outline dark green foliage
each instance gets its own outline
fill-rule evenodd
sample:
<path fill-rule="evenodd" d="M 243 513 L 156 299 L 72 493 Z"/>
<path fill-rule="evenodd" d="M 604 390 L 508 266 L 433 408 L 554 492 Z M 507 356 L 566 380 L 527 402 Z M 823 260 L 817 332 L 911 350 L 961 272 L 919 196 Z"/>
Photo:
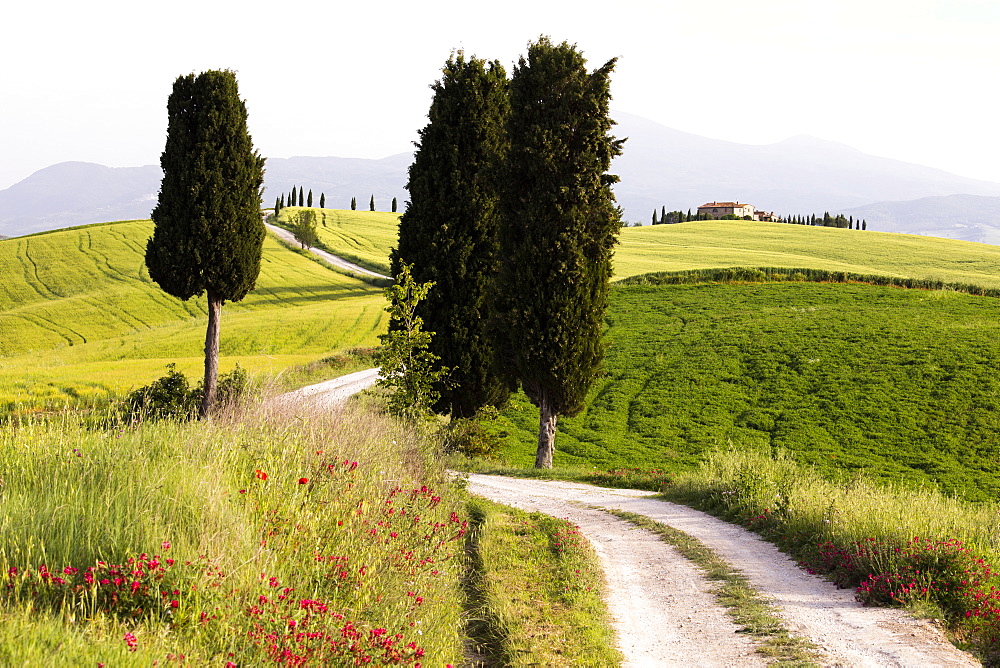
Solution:
<path fill-rule="evenodd" d="M 298 189 L 298 204 L 300 207 L 304 206 L 303 186 L 299 186 Z"/>
<path fill-rule="evenodd" d="M 883 285 L 798 281 L 752 284 L 751 269 L 731 283 L 671 285 L 667 275 L 629 285 L 615 284 L 607 317 L 609 346 L 604 377 L 593 387 L 582 415 L 560 421 L 560 464 L 587 464 L 605 469 L 632 467 L 678 471 L 692 467 L 712 448 L 779 448 L 835 478 L 848 478 L 859 469 L 885 481 L 939 484 L 943 491 L 975 500 L 1000 496 L 1000 383 L 995 370 L 1000 354 L 1000 300 L 951 291 L 884 287 L 899 279 L 882 279 Z M 508 456 L 527 466 L 533 453 L 527 444 L 537 418 L 522 394 L 500 421 L 510 433 Z M 798 271 L 774 269 L 770 273 L 793 278 Z"/>
<path fill-rule="evenodd" d="M 435 283 L 419 310 L 428 330 L 435 332 L 429 348 L 450 370 L 448 386 L 439 385 L 440 400 L 434 409 L 460 419 L 472 417 L 482 405 L 502 403 L 507 391 L 495 372 L 493 336 L 489 330 L 496 276 L 499 266 L 497 255 L 499 220 L 497 182 L 499 165 L 506 149 L 505 124 L 508 111 L 506 75 L 501 65 L 453 54 L 442 69 L 442 78 L 433 85 L 434 96 L 409 173 L 410 202 L 400 219 L 398 248 L 392 252 L 392 273 L 397 276 L 403 263 L 412 263 L 415 281 Z"/>
<path fill-rule="evenodd" d="M 500 314 L 506 332 L 504 360 L 511 376 L 542 411 L 537 466 L 550 466 L 556 415 L 573 415 L 583 408 L 586 392 L 597 375 L 604 349 L 601 339 L 603 313 L 606 307 L 613 249 L 622 223 L 610 186 L 618 180 L 607 172 L 613 157 L 621 153 L 621 143 L 609 135 L 614 122 L 609 118 L 610 78 L 615 59 L 589 74 L 582 54 L 568 42 L 556 45 L 544 36 L 529 46 L 527 59 L 521 57 L 511 80 L 510 148 L 505 173 L 502 203 Z"/>
<path fill-rule="evenodd" d="M 281 203 L 280 198 L 276 198 L 274 209 L 274 215 L 276 216 L 280 213 L 281 207 Z"/>
<path fill-rule="evenodd" d="M 495 459 L 503 448 L 503 434 L 498 434 L 485 428 L 480 417 L 473 418 L 453 418 L 443 432 L 443 446 L 446 452 L 456 452 L 469 457 L 479 457 L 489 459 Z"/>
<path fill-rule="evenodd" d="M 352 197 L 351 202 L 351 210 L 356 210 L 357 206 L 356 202 L 356 198 Z"/>
<path fill-rule="evenodd" d="M 321 193 L 319 201 L 319 208 L 325 208 L 325 193 Z"/>
<path fill-rule="evenodd" d="M 312 190 L 310 189 L 307 196 L 306 205 L 308 207 L 312 207 L 313 205 L 313 197 Z"/>
<path fill-rule="evenodd" d="M 370 202 L 370 211 L 375 211 L 375 206 L 374 195 L 372 194 Z"/>
<path fill-rule="evenodd" d="M 210 71 L 178 77 L 168 100 L 167 141 L 161 159 L 163 174 L 158 201 L 151 215 L 156 228 L 147 244 L 145 260 L 151 277 L 165 292 L 184 300 L 208 292 L 209 321 L 206 342 L 205 398 L 201 413 L 206 416 L 215 398 L 219 337 L 219 318 L 223 302 L 242 300 L 254 287 L 259 273 L 264 230 L 260 213 L 264 160 L 254 149 L 247 128 L 247 111 L 239 96 L 235 74 L 230 71 Z"/>
<path fill-rule="evenodd" d="M 391 212 L 396 213 L 397 211 L 397 198 L 393 197 L 391 205 Z"/>
<path fill-rule="evenodd" d="M 165 292 L 185 300 L 209 291 L 224 301 L 240 301 L 254 286 L 258 274 L 264 230 L 260 215 L 260 190 L 263 180 L 263 159 L 254 150 L 246 126 L 246 108 L 239 98 L 235 76 L 232 72 L 209 71 L 197 76 L 193 74 L 178 78 L 168 101 L 168 135 L 161 162 L 164 174 L 157 204 L 152 213 L 155 229 L 146 249 L 146 262 L 151 277 Z"/>
<path fill-rule="evenodd" d="M 121 421 L 130 424 L 136 424 L 145 420 L 174 419 L 188 419 L 194 417 L 203 398 L 204 387 L 202 382 L 192 388 L 184 375 L 176 370 L 176 365 L 172 363 L 167 365 L 168 373 L 151 384 L 138 389 L 127 395 L 122 404 Z M 246 397 L 249 391 L 249 378 L 247 372 L 238 365 L 231 373 L 221 375 L 218 380 L 217 399 L 218 403 L 225 405 L 236 403 Z"/>
<path fill-rule="evenodd" d="M 650 224 L 655 225 L 659 224 L 659 221 L 657 217 L 657 212 L 654 208 L 652 215 L 652 220 Z"/>

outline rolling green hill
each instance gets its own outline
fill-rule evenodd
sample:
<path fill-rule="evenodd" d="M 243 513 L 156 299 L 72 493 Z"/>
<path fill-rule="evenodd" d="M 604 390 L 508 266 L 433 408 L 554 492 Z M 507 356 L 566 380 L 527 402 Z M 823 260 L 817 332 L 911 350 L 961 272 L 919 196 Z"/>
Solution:
<path fill-rule="evenodd" d="M 388 257 L 391 248 L 397 245 L 399 214 L 380 212 L 322 209 L 313 208 L 317 215 L 317 229 L 321 245 L 340 257 L 371 270 L 387 275 L 390 271 Z M 290 207 L 281 210 L 276 224 L 288 228 L 293 217 L 305 207 Z"/>
<path fill-rule="evenodd" d="M 623 228 L 615 257 L 615 279 L 653 272 L 730 267 L 801 267 L 972 284 L 1000 288 L 1000 246 L 914 235 L 741 221 L 700 221 L 680 224 Z M 388 251 L 396 244 L 397 214 L 356 211 L 315 210 L 328 216 L 327 227 L 319 226 L 320 239 L 330 251 L 376 270 L 388 272 Z M 287 207 L 288 214 L 298 207 Z"/>
<path fill-rule="evenodd" d="M 127 221 L 52 232 L 0 241 L 0 274 L 6 278 L 0 297 L 0 407 L 18 401 L 54 401 L 76 396 L 94 396 L 138 386 L 162 374 L 165 363 L 176 360 L 181 370 L 196 372 L 201 363 L 206 321 L 204 298 L 183 302 L 164 293 L 148 278 L 143 259 L 145 243 L 153 228 L 150 221 Z M 221 345 L 224 369 L 238 362 L 251 370 L 274 371 L 356 345 L 374 345 L 383 322 L 382 291 L 289 250 L 270 237 L 266 238 L 257 288 L 243 301 L 224 306 Z"/>
<path fill-rule="evenodd" d="M 609 345 L 604 378 L 594 386 L 581 416 L 560 419 L 556 463 L 685 471 L 713 448 L 780 449 L 836 478 L 863 469 L 886 481 L 936 484 L 949 493 L 973 499 L 999 498 L 1000 490 L 1000 382 L 1000 300 L 946 291 L 911 290 L 856 284 L 812 283 L 762 283 L 758 284 L 614 285 L 607 320 Z M 502 417 L 509 460 L 530 467 L 537 428 L 537 411 L 521 395 Z"/>

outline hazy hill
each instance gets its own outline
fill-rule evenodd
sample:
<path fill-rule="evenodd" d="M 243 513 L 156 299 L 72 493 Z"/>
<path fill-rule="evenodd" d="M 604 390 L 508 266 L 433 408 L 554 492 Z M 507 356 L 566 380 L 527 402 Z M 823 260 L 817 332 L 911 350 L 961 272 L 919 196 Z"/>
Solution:
<path fill-rule="evenodd" d="M 756 146 L 710 139 L 678 131 L 630 114 L 615 112 L 617 137 L 628 137 L 624 153 L 612 167 L 622 178 L 615 191 L 629 221 L 649 222 L 653 209 L 691 209 L 711 200 L 739 200 L 781 214 L 836 212 L 880 202 L 895 202 L 953 195 L 1000 196 L 1000 184 L 964 178 L 940 170 L 869 155 L 842 144 L 801 136 L 769 145 Z M 113 168 L 72 161 L 45 168 L 0 193 L 0 234 L 12 236 L 77 224 L 148 217 L 158 192 L 160 174 L 159 167 Z M 377 160 L 330 157 L 269 158 L 266 164 L 264 206 L 272 206 L 276 198 L 297 185 L 313 191 L 315 206 L 324 192 L 327 208 L 347 208 L 355 196 L 359 209 L 366 210 L 373 193 L 378 211 L 388 211 L 394 196 L 401 211 L 408 196 L 405 187 L 412 154 L 408 152 Z M 936 235 L 941 229 L 958 238 L 987 242 L 1000 236 L 1000 216 L 971 199 L 955 199 L 949 209 L 923 206 L 895 207 L 892 216 L 864 215 L 874 228 Z"/>
<path fill-rule="evenodd" d="M 158 166 L 115 168 L 85 162 L 64 162 L 42 169 L 20 182 L 0 192 L 0 235 L 15 236 L 78 225 L 110 221 L 148 218 L 156 202 L 162 173 Z M 328 157 L 269 158 L 266 163 L 264 205 L 273 206 L 274 198 L 298 185 L 314 192 L 314 205 L 318 205 L 320 193 L 325 191 L 327 208 L 349 208 L 351 197 L 356 197 L 359 209 L 368 210 L 370 196 L 375 195 L 377 210 L 388 211 L 393 197 L 397 198 L 401 210 L 405 199 L 406 171 L 413 154 L 403 153 L 380 160 Z"/>
<path fill-rule="evenodd" d="M 616 112 L 616 136 L 629 138 L 623 154 L 612 167 L 622 178 L 615 190 L 629 220 L 648 222 L 653 210 L 666 206 L 668 210 L 687 210 L 709 201 L 741 201 L 781 214 L 833 212 L 877 202 L 957 194 L 1000 195 L 1000 184 L 960 177 L 941 170 L 865 154 L 846 145 L 801 135 L 770 145 L 747 145 L 706 138 L 674 130 L 637 116 Z M 916 217 L 895 231 L 911 231 L 909 225 L 925 219 Z"/>
<path fill-rule="evenodd" d="M 865 219 L 873 229 L 895 232 L 906 232 L 924 235 L 996 244 L 1000 244 L 1000 197 L 973 195 L 950 195 L 923 198 L 915 200 L 879 202 L 846 210 L 844 214 Z"/>

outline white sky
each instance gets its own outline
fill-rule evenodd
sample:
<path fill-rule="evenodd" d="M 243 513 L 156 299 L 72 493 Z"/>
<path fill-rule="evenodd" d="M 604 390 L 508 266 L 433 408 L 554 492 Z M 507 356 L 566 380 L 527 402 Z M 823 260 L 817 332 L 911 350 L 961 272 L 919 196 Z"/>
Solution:
<path fill-rule="evenodd" d="M 53 163 L 77 159 L 116 167 L 157 164 L 165 137 L 167 96 L 177 75 L 218 68 L 236 69 L 256 146 L 267 157 L 303 155 L 380 158 L 407 150 L 425 122 L 432 84 L 453 47 L 503 64 L 508 69 L 540 33 L 578 44 L 594 68 L 616 55 L 620 60 L 612 79 L 613 107 L 687 132 L 736 142 L 764 144 L 802 133 L 845 143 L 866 152 L 937 167 L 965 176 L 1000 182 L 1000 0 L 539 0 L 513 0 L 495 3 L 427 0 L 349 2 L 177 0 L 153 3 L 118 0 L 8 2 L 0 53 L 0 190 Z"/>

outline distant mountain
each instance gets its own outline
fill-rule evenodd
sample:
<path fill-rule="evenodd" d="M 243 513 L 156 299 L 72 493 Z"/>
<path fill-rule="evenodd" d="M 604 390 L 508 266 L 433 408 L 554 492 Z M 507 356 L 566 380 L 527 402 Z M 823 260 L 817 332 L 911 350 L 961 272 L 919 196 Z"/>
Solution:
<path fill-rule="evenodd" d="M 161 172 L 158 167 L 113 168 L 85 162 L 64 162 L 39 170 L 24 180 L 0 192 L 0 234 L 12 236 L 82 224 L 118 220 L 148 218 L 157 196 Z"/>
<path fill-rule="evenodd" d="M 781 215 L 835 212 L 876 202 L 958 194 L 1000 196 L 1000 184 L 961 177 L 940 170 L 869 155 L 845 145 L 806 136 L 797 136 L 775 144 L 755 146 L 710 139 L 674 130 L 634 115 L 616 112 L 615 135 L 628 138 L 623 155 L 616 160 L 612 170 L 622 178 L 614 190 L 630 221 L 649 222 L 653 209 L 688 210 L 710 201 L 741 201 Z"/>
<path fill-rule="evenodd" d="M 844 210 L 843 214 L 867 221 L 869 229 L 892 232 L 902 232 L 1000 245 L 1000 197 L 969 195 L 950 195 L 924 198 L 909 201 L 881 202 Z"/>
<path fill-rule="evenodd" d="M 156 202 L 162 174 L 158 166 L 115 168 L 85 162 L 64 162 L 39 170 L 24 180 L 0 192 L 0 235 L 14 236 L 88 223 L 148 218 Z M 404 207 L 407 168 L 412 159 L 412 153 L 403 153 L 380 160 L 302 157 L 268 159 L 266 164 L 264 206 L 273 206 L 274 198 L 298 185 L 314 192 L 314 204 L 318 205 L 320 193 L 325 191 L 327 208 L 349 208 L 351 196 L 357 198 L 359 208 L 368 208 L 370 198 L 374 193 L 377 210 L 389 211 L 392 198 L 397 197 L 400 210 Z"/>
<path fill-rule="evenodd" d="M 778 214 L 849 213 L 859 207 L 893 205 L 891 213 L 861 215 L 876 229 L 897 231 L 1000 241 L 1000 221 L 976 198 L 954 199 L 947 207 L 918 204 L 905 208 L 901 202 L 957 195 L 1000 197 L 1000 184 L 964 178 L 936 169 L 868 155 L 845 145 L 803 136 L 768 145 L 756 146 L 716 140 L 678 131 L 633 115 L 615 111 L 617 137 L 628 137 L 623 155 L 615 160 L 611 170 L 622 178 L 614 189 L 628 221 L 649 222 L 653 210 L 688 210 L 708 201 L 741 201 Z M 12 236 L 77 224 L 148 217 L 159 190 L 159 167 L 111 168 L 86 163 L 72 162 L 53 165 L 0 192 L 0 234 Z M 266 164 L 264 206 L 273 206 L 275 199 L 297 185 L 313 191 L 315 205 L 325 192 L 327 208 L 347 208 L 354 196 L 360 209 L 366 209 L 373 194 L 379 211 L 389 210 L 392 198 L 397 197 L 400 212 L 405 208 L 407 172 L 413 153 L 406 152 L 378 160 L 326 157 L 269 158 Z"/>

